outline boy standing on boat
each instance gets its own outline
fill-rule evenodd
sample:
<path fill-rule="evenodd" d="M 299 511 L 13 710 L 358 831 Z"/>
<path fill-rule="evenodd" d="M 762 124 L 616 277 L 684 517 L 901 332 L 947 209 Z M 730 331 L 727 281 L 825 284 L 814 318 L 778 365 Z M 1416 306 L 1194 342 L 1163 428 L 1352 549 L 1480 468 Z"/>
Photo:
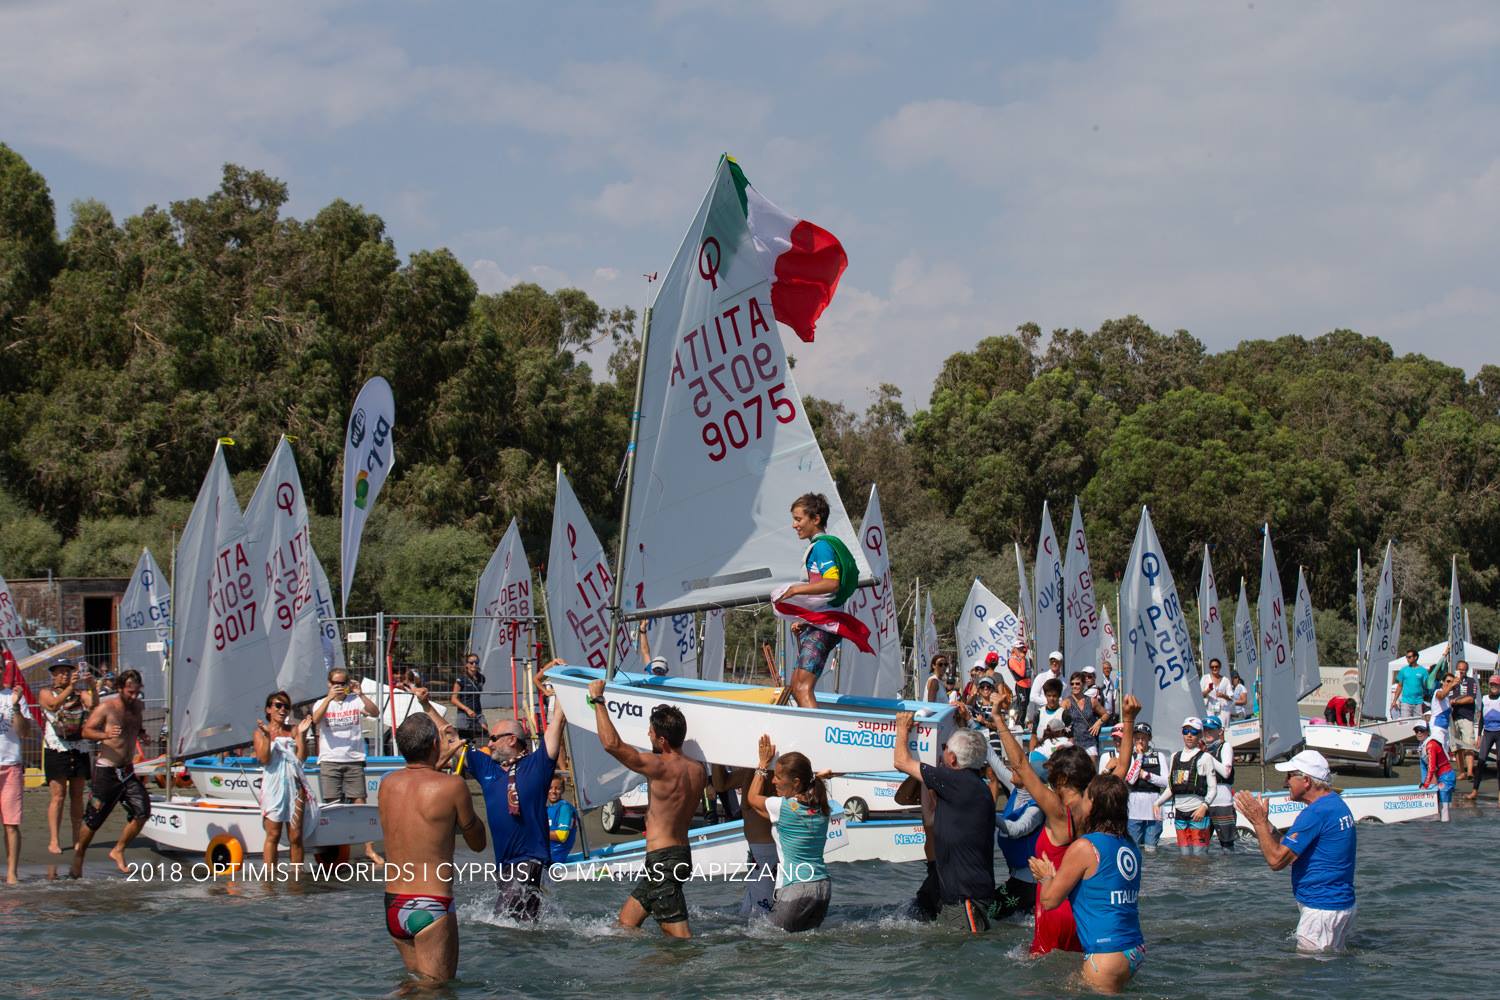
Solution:
<path fill-rule="evenodd" d="M 678 707 L 660 704 L 651 711 L 648 735 L 653 751 L 649 756 L 624 743 L 613 724 L 605 694 L 605 681 L 601 678 L 590 683 L 588 701 L 595 708 L 597 733 L 604 750 L 648 781 L 649 803 L 646 816 L 646 852 L 644 874 L 617 916 L 621 927 L 638 928 L 648 916 L 654 918 L 666 935 L 679 938 L 691 937 L 682 885 L 693 874 L 688 840 L 689 823 L 702 797 L 707 775 L 703 765 L 680 752 L 686 736 L 686 721 Z"/>
<path fill-rule="evenodd" d="M 858 565 L 848 547 L 838 537 L 825 533 L 830 507 L 825 495 L 809 493 L 798 498 L 791 506 L 793 527 L 800 539 L 811 542 L 804 558 L 807 582 L 788 585 L 773 593 L 773 606 L 780 616 L 800 619 L 791 626 L 799 641 L 790 681 L 791 693 L 798 707 L 816 708 L 814 689 L 830 655 L 844 637 L 849 639 L 864 652 L 874 653 L 868 642 L 869 628 L 841 608 L 858 587 Z"/>

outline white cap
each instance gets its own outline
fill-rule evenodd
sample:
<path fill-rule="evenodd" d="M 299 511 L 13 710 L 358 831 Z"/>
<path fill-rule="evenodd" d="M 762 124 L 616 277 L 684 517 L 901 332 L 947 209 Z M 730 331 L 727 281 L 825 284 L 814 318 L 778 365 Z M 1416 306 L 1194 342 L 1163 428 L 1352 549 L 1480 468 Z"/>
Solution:
<path fill-rule="evenodd" d="M 1061 651 L 1054 650 L 1049 655 L 1048 659 L 1051 661 L 1055 660 L 1061 662 L 1063 659 L 1063 655 Z"/>
<path fill-rule="evenodd" d="M 1191 728 L 1201 732 L 1203 728 L 1203 722 L 1199 717 L 1193 716 L 1189 716 L 1184 719 L 1182 723 L 1182 728 Z"/>
<path fill-rule="evenodd" d="M 1327 782 L 1330 778 L 1331 772 L 1327 761 L 1322 754 L 1312 750 L 1303 750 L 1286 762 L 1275 764 L 1276 770 L 1283 772 L 1299 772 L 1319 781 Z"/>
<path fill-rule="evenodd" d="M 669 667 L 667 659 L 662 656 L 655 656 L 651 660 L 648 666 L 649 672 L 656 676 L 666 676 L 669 672 Z"/>
<path fill-rule="evenodd" d="M 1096 673 L 1095 667 L 1091 665 L 1085 665 L 1081 670 L 1082 673 L 1088 674 L 1092 674 Z"/>

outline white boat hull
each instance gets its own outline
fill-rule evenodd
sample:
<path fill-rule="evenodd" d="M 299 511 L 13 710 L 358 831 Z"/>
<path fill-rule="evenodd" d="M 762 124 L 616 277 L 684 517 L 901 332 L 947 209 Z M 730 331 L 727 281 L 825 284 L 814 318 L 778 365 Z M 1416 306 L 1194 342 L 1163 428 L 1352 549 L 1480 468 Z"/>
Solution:
<path fill-rule="evenodd" d="M 688 726 L 683 752 L 700 761 L 752 768 L 758 764 L 758 736 L 768 733 L 780 752 L 796 750 L 808 755 L 815 769 L 842 772 L 869 772 L 892 767 L 896 713 L 911 710 L 918 716 L 909 740 L 913 756 L 922 763 L 935 764 L 956 723 L 951 706 L 922 702 L 902 702 L 818 692 L 818 707 L 810 709 L 765 703 L 772 689 L 671 677 L 652 677 L 609 683 L 605 701 L 621 740 L 639 749 L 650 750 L 647 733 L 651 711 L 658 704 L 669 703 L 682 710 Z M 547 673 L 569 722 L 597 733 L 595 710 L 586 701 L 588 683 L 605 675 L 602 670 L 564 665 Z"/>
<path fill-rule="evenodd" d="M 1436 789 L 1421 789 L 1413 784 L 1380 788 L 1347 789 L 1340 793 L 1355 820 L 1391 823 L 1435 819 L 1438 814 Z M 1274 829 L 1283 830 L 1290 828 L 1296 817 L 1306 807 L 1303 803 L 1291 801 L 1287 791 L 1265 793 L 1269 809 L 1269 818 Z M 1164 817 L 1162 843 L 1175 843 L 1175 832 L 1169 811 Z M 1237 825 L 1240 829 L 1253 831 L 1253 824 L 1237 809 Z"/>
<path fill-rule="evenodd" d="M 1332 760 L 1342 760 L 1363 763 L 1380 763 L 1386 751 L 1387 739 L 1378 728 L 1336 726 L 1304 718 L 1301 722 L 1301 730 L 1307 748 L 1315 750 Z M 1231 723 L 1225 738 L 1236 752 L 1258 751 L 1260 745 L 1261 723 L 1257 717 Z"/>
<path fill-rule="evenodd" d="M 897 863 L 925 861 L 926 835 L 919 816 L 908 819 L 882 819 L 863 822 L 849 822 L 847 832 L 850 846 L 829 861 L 849 862 L 875 860 Z"/>
<path fill-rule="evenodd" d="M 161 850 L 203 854 L 216 836 L 227 835 L 239 840 L 247 857 L 263 851 L 265 838 L 262 819 L 258 806 L 219 799 L 174 797 L 170 802 L 164 799 L 152 799 L 150 816 L 143 832 Z M 382 840 L 377 806 L 351 804 L 326 806 L 320 809 L 317 827 L 304 831 L 303 843 L 306 848 L 321 848 Z M 283 828 L 282 845 L 288 844 L 288 832 Z"/>
<path fill-rule="evenodd" d="M 222 762 L 212 758 L 192 758 L 185 765 L 197 791 L 203 798 L 258 804 L 263 771 L 258 762 L 251 758 L 232 758 Z M 404 762 L 397 758 L 373 758 L 367 762 L 365 781 L 366 789 L 366 804 L 377 805 L 379 783 L 386 775 L 404 766 Z M 323 802 L 318 776 L 320 770 L 314 757 L 305 764 L 304 771 L 310 788 L 317 801 Z"/>
<path fill-rule="evenodd" d="M 844 809 L 852 818 L 864 815 L 907 811 L 912 807 L 902 806 L 895 802 L 895 795 L 905 778 L 901 772 L 889 771 L 837 775 L 827 780 L 826 784 L 830 799 L 841 803 Z"/>

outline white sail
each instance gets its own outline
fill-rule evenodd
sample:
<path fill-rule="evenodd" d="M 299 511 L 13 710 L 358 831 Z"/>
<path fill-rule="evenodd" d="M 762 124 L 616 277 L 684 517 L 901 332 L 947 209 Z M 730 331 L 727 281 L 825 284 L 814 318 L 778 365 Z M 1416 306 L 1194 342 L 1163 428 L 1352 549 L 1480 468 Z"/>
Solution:
<path fill-rule="evenodd" d="M 612 583 L 608 558 L 560 466 L 557 470 L 556 495 L 546 579 L 547 606 L 554 655 L 570 664 L 606 669 L 611 622 L 608 607 Z M 569 744 L 574 766 L 574 777 L 584 809 L 600 805 L 636 786 L 641 780 L 604 751 L 594 731 L 569 722 Z M 633 673 L 642 671 L 637 649 L 623 629 L 614 630 L 621 669 Z"/>
<path fill-rule="evenodd" d="M 1035 567 L 1035 620 L 1033 627 L 1035 638 L 1035 654 L 1033 662 L 1039 667 L 1052 652 L 1061 649 L 1061 626 L 1063 583 L 1063 569 L 1057 540 L 1054 533 L 1047 502 L 1044 501 Z"/>
<path fill-rule="evenodd" d="M 725 642 L 725 611 L 721 609 L 710 609 L 705 613 L 700 672 L 702 679 L 720 682 L 724 681 L 724 673 L 726 653 Z"/>
<path fill-rule="evenodd" d="M 1396 656 L 1396 642 L 1397 636 L 1393 635 L 1394 613 L 1392 565 L 1392 543 L 1388 542 L 1370 612 L 1369 636 L 1366 643 L 1364 671 L 1361 680 L 1361 694 L 1359 701 L 1362 713 L 1371 718 L 1387 718 L 1389 709 L 1387 693 L 1388 679 L 1387 663 Z"/>
<path fill-rule="evenodd" d="M 1393 657 L 1395 655 L 1395 651 L 1400 649 L 1400 640 L 1402 628 L 1402 613 L 1404 604 L 1404 600 L 1397 600 L 1391 631 L 1390 645 Z"/>
<path fill-rule="evenodd" d="M 477 582 L 467 651 L 480 657 L 480 673 L 485 675 L 487 688 L 494 691 L 499 678 L 508 676 L 513 661 L 525 661 L 533 655 L 534 630 L 529 619 L 534 613 L 531 570 L 519 533 L 518 522 L 513 518 Z"/>
<path fill-rule="evenodd" d="M 171 586 L 147 548 L 143 548 L 118 609 L 121 630 L 119 636 L 119 661 L 122 668 L 135 669 L 142 675 L 142 695 L 150 706 L 165 704 L 168 649 L 171 636 Z"/>
<path fill-rule="evenodd" d="M 1299 566 L 1298 580 L 1292 627 L 1292 649 L 1297 681 L 1297 697 L 1299 701 L 1309 695 L 1321 685 L 1320 667 L 1313 607 L 1304 572 Z"/>
<path fill-rule="evenodd" d="M 1144 506 L 1122 582 L 1121 599 L 1122 659 L 1127 693 L 1134 694 L 1142 704 L 1140 718 L 1153 726 L 1153 741 L 1159 749 L 1176 750 L 1182 747 L 1180 731 L 1183 718 L 1205 714 L 1191 642 L 1191 632 L 1169 568 L 1147 510 Z"/>
<path fill-rule="evenodd" d="M 641 368 L 642 387 L 634 474 L 629 502 L 622 604 L 630 616 L 763 600 L 780 586 L 804 580 L 804 544 L 791 528 L 790 505 L 802 493 L 824 493 L 832 510 L 825 530 L 848 543 L 864 581 L 871 575 L 817 443 L 787 362 L 771 300 L 764 253 L 750 234 L 740 196 L 725 159 L 658 290 Z"/>
<path fill-rule="evenodd" d="M 972 584 L 956 628 L 956 637 L 961 675 L 976 662 L 984 659 L 989 651 L 997 654 L 1003 667 L 1014 644 L 1020 635 L 1020 622 L 1012 610 L 977 578 Z M 1014 680 L 1009 670 L 1002 669 L 995 672 L 1014 690 Z"/>
<path fill-rule="evenodd" d="M 262 705 L 275 680 L 267 637 L 258 618 L 266 600 L 264 566 L 255 566 L 248 537 L 220 447 L 216 451 L 176 550 L 172 597 L 174 617 L 173 664 L 173 728 L 177 755 L 195 755 L 250 743 L 257 721 L 263 718 Z"/>
<path fill-rule="evenodd" d="M 346 430 L 343 469 L 343 485 L 341 527 L 341 607 L 347 615 L 347 601 L 356 567 L 363 528 L 379 493 L 395 463 L 393 428 L 395 419 L 393 394 L 389 383 L 382 377 L 376 376 L 367 381 L 356 398 Z"/>
<path fill-rule="evenodd" d="M 1456 556 L 1452 557 L 1450 591 L 1448 614 L 1447 640 L 1449 645 L 1448 665 L 1451 670 L 1458 659 L 1463 658 L 1466 640 L 1465 633 L 1465 618 L 1460 593 L 1456 564 Z"/>
<path fill-rule="evenodd" d="M 666 676 L 685 677 L 696 677 L 698 670 L 698 639 L 696 615 L 692 612 L 663 616 L 648 620 L 648 645 L 653 658 L 661 657 L 667 660 Z"/>
<path fill-rule="evenodd" d="M 924 657 L 921 666 L 923 681 L 925 685 L 925 677 L 931 672 L 931 659 L 939 653 L 939 637 L 936 625 L 934 610 L 929 591 L 926 596 L 923 623 L 921 630 L 922 641 L 924 648 Z"/>
<path fill-rule="evenodd" d="M 1261 674 L 1259 700 L 1262 723 L 1261 758 L 1267 761 L 1276 760 L 1295 751 L 1302 743 L 1300 718 L 1297 708 L 1297 684 L 1286 625 L 1284 595 L 1275 559 L 1268 524 L 1263 533 L 1262 566 L 1258 604 L 1259 647 Z"/>
<path fill-rule="evenodd" d="M 1098 666 L 1101 670 L 1107 662 L 1115 672 L 1120 669 L 1120 647 L 1118 633 L 1111 620 L 1106 604 L 1100 604 L 1101 630 L 1103 635 Z"/>
<path fill-rule="evenodd" d="M 0 639 L 18 663 L 32 654 L 25 637 L 28 633 L 25 625 L 15 604 L 7 583 L 0 575 Z"/>
<path fill-rule="evenodd" d="M 1234 670 L 1240 674 L 1242 680 L 1250 690 L 1254 691 L 1259 679 L 1259 644 L 1258 633 L 1251 615 L 1247 599 L 1244 578 L 1240 579 L 1240 586 L 1234 626 L 1235 658 Z"/>
<path fill-rule="evenodd" d="M 902 651 L 896 598 L 890 568 L 890 557 L 877 488 L 873 484 L 859 534 L 864 554 L 876 583 L 870 587 L 859 589 L 844 605 L 845 611 L 856 616 L 870 631 L 869 641 L 875 653 L 864 653 L 848 640 L 841 643 L 840 693 L 894 699 L 900 697 L 902 682 Z"/>
<path fill-rule="evenodd" d="M 1222 665 L 1228 661 L 1222 617 L 1220 612 L 1216 581 L 1212 566 L 1209 547 L 1205 544 L 1203 551 L 1203 563 L 1198 594 L 1199 639 L 1200 659 L 1205 671 L 1211 660 L 1218 659 Z"/>
<path fill-rule="evenodd" d="M 1036 612 L 1019 543 L 1014 541 L 1013 546 L 1016 562 L 1018 578 L 1018 605 L 1016 612 L 1021 624 L 1021 637 L 1028 645 L 1028 650 L 1034 641 Z"/>
<path fill-rule="evenodd" d="M 275 689 L 287 691 L 294 703 L 318 697 L 327 692 L 323 626 L 319 616 L 308 514 L 300 478 L 289 440 L 283 435 L 245 509 L 244 520 L 253 563 L 263 595 L 258 613 L 260 628 L 266 633 Z"/>
<path fill-rule="evenodd" d="M 321 633 L 324 671 L 346 666 L 342 642 L 338 628 L 336 607 L 333 603 L 331 586 L 320 560 L 314 551 L 312 555 L 312 563 L 314 586 L 314 596 Z"/>
<path fill-rule="evenodd" d="M 1070 673 L 1090 664 L 1097 667 L 1102 641 L 1102 633 L 1080 502 L 1075 497 L 1064 568 L 1064 661 Z"/>

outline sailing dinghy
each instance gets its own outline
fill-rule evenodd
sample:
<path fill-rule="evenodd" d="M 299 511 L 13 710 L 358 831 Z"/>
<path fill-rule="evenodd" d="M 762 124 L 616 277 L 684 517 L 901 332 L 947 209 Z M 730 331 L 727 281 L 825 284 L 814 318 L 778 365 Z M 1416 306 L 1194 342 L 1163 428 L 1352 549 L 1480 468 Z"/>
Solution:
<path fill-rule="evenodd" d="M 626 477 L 622 525 L 606 621 L 617 636 L 624 621 L 771 601 L 785 587 L 805 580 L 806 547 L 791 528 L 790 506 L 805 493 L 822 493 L 831 508 L 823 531 L 846 541 L 863 587 L 879 585 L 836 490 L 799 395 L 781 340 L 781 324 L 809 343 L 847 261 L 832 234 L 786 214 L 754 190 L 735 161 L 724 157 L 645 319 Z M 955 721 L 950 707 L 818 691 L 815 709 L 781 705 L 785 692 L 778 688 L 616 673 L 621 644 L 609 643 L 607 671 L 575 664 L 548 673 L 571 724 L 596 731 L 594 708 L 584 702 L 589 681 L 608 677 L 607 704 L 623 740 L 644 750 L 650 710 L 659 703 L 675 704 L 687 718 L 687 754 L 719 764 L 755 766 L 757 736 L 767 732 L 781 751 L 800 750 L 820 769 L 867 772 L 891 767 L 897 711 L 918 713 L 910 745 L 920 761 L 935 764 Z M 870 628 L 842 608 L 801 609 L 778 599 L 777 614 L 797 616 L 870 650 Z"/>

